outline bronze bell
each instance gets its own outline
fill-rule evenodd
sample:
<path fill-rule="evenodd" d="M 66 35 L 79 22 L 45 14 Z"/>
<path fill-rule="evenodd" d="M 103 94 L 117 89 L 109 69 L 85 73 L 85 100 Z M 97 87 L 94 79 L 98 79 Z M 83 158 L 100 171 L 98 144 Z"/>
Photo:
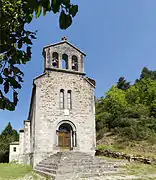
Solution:
<path fill-rule="evenodd" d="M 75 63 L 72 63 L 72 69 L 75 69 Z"/>
<path fill-rule="evenodd" d="M 52 63 L 52 64 L 55 68 L 57 65 L 57 61 L 54 59 Z"/>

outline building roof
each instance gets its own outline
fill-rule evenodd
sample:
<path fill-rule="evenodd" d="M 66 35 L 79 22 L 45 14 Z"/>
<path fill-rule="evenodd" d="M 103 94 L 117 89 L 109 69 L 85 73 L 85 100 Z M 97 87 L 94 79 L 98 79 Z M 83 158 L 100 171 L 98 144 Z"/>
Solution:
<path fill-rule="evenodd" d="M 96 81 L 95 80 L 88 77 L 86 77 L 85 80 L 91 85 L 95 88 L 96 86 Z"/>
<path fill-rule="evenodd" d="M 19 132 L 24 132 L 24 129 L 20 129 Z"/>
<path fill-rule="evenodd" d="M 66 43 L 67 44 L 81 53 L 85 56 L 87 55 L 74 45 L 72 44 L 68 41 L 67 42 L 67 38 L 63 37 L 62 39 L 63 40 L 57 43 L 51 44 L 46 46 L 45 45 L 43 49 L 50 47 L 55 46 Z"/>
<path fill-rule="evenodd" d="M 19 145 L 19 142 L 17 141 L 13 142 L 11 142 L 10 145 Z"/>

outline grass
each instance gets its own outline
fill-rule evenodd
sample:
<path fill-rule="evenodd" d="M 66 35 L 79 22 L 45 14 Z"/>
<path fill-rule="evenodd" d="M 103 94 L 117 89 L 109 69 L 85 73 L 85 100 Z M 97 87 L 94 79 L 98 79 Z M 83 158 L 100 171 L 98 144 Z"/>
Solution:
<path fill-rule="evenodd" d="M 139 163 L 128 163 L 125 167 L 127 172 L 129 175 L 133 175 L 142 176 L 151 175 L 155 174 L 156 176 L 156 165 L 150 165 Z"/>
<path fill-rule="evenodd" d="M 126 174 L 131 175 L 137 176 L 140 177 L 136 179 L 139 180 L 156 180 L 156 165 L 150 165 L 139 163 L 129 163 L 123 168 L 125 168 L 127 172 L 126 173 Z"/>
<path fill-rule="evenodd" d="M 32 167 L 24 165 L 11 163 L 7 163 L 9 164 L 0 164 L 0 180 L 11 180 L 16 179 L 20 177 L 24 177 L 26 174 L 31 173 L 32 169 Z"/>
<path fill-rule="evenodd" d="M 147 178 L 139 178 L 135 180 L 156 180 L 156 177 L 151 178 L 149 177 Z"/>
<path fill-rule="evenodd" d="M 38 174 L 37 174 L 33 171 L 31 166 L 28 166 L 23 164 L 7 163 L 9 164 L 3 163 L 5 164 L 0 164 L 0 180 L 17 180 L 17 179 L 19 180 L 24 177 L 26 176 L 27 177 L 28 175 L 28 179 L 34 178 L 32 179 L 34 180 L 49 180 L 49 178 L 44 176 L 42 176 Z"/>
<path fill-rule="evenodd" d="M 103 156 L 97 156 L 100 158 L 104 158 L 105 160 L 113 162 L 114 161 L 120 161 L 122 162 L 123 160 L 123 165 L 120 166 L 124 171 L 118 173 L 118 176 L 124 176 L 122 175 L 128 176 L 132 176 L 130 175 L 138 177 L 137 179 L 135 177 L 135 180 L 152 180 L 156 180 L 156 165 L 150 165 L 141 163 L 131 162 L 127 162 L 126 164 L 125 160 L 121 159 L 120 160 L 115 158 L 111 158 Z"/>
<path fill-rule="evenodd" d="M 107 134 L 96 144 L 100 144 L 97 147 L 97 149 L 106 150 L 111 150 L 115 152 L 122 152 L 130 155 L 141 156 L 148 158 L 156 158 L 156 143 L 155 139 L 146 141 L 131 141 L 127 139 L 122 139 L 113 135 L 107 135 Z"/>
<path fill-rule="evenodd" d="M 139 176 L 154 175 L 152 174 L 156 175 L 156 165 L 150 165 L 141 163 L 133 162 L 126 162 L 125 160 L 121 159 L 120 160 L 115 158 L 111 158 L 103 156 L 97 156 L 98 158 L 102 158 L 108 161 L 112 161 L 110 162 L 116 161 L 114 162 L 118 161 L 123 162 L 123 165 L 121 165 L 121 169 L 122 168 L 126 171 L 124 171 L 126 175 L 134 175 Z M 156 177 L 155 178 L 156 180 Z"/>

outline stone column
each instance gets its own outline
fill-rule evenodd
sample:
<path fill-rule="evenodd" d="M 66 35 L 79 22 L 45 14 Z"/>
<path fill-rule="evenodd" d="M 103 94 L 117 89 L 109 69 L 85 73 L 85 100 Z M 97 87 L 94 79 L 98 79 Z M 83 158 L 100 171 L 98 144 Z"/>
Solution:
<path fill-rule="evenodd" d="M 19 163 L 24 163 L 24 156 L 23 158 L 24 150 L 24 129 L 21 129 L 19 132 Z"/>
<path fill-rule="evenodd" d="M 25 145 L 24 148 L 25 146 L 24 151 L 26 153 L 30 153 L 30 122 L 31 121 L 28 120 L 24 121 L 24 133 L 25 131 L 24 136 L 24 141 Z"/>
<path fill-rule="evenodd" d="M 68 69 L 71 70 L 72 70 L 72 58 L 69 54 L 68 59 Z"/>
<path fill-rule="evenodd" d="M 58 54 L 58 68 L 62 69 L 62 54 Z"/>
<path fill-rule="evenodd" d="M 56 148 L 59 144 L 58 143 L 58 131 L 56 131 Z"/>
<path fill-rule="evenodd" d="M 24 129 L 22 129 L 18 132 L 20 132 L 19 135 L 19 154 L 21 154 L 21 156 L 24 152 Z"/>
<path fill-rule="evenodd" d="M 46 48 L 46 66 L 45 64 L 46 68 L 50 68 L 51 56 L 51 52 L 49 47 L 47 50 Z"/>
<path fill-rule="evenodd" d="M 24 123 L 24 163 L 30 165 L 30 155 L 29 157 L 30 153 L 30 121 L 29 120 L 25 120 Z"/>
<path fill-rule="evenodd" d="M 73 144 L 74 148 L 76 145 L 76 141 L 75 140 L 76 136 L 75 135 L 75 131 L 73 131 Z"/>
<path fill-rule="evenodd" d="M 72 136 L 72 130 L 70 131 L 71 143 L 71 149 L 73 147 L 73 143 Z"/>
<path fill-rule="evenodd" d="M 78 62 L 79 68 L 78 66 L 79 70 L 79 71 L 84 72 L 84 56 L 82 54 L 80 57 L 79 64 Z"/>

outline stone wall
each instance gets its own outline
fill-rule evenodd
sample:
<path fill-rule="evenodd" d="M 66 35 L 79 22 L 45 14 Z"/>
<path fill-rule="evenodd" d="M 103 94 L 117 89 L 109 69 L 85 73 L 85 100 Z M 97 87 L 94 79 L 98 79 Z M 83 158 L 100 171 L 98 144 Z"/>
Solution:
<path fill-rule="evenodd" d="M 76 151 L 86 152 L 93 155 L 95 152 L 96 141 L 95 136 L 96 138 L 95 131 L 95 119 L 94 96 L 94 87 L 87 81 L 86 81 L 84 76 L 77 74 L 72 74 L 64 72 L 51 71 L 43 76 L 35 80 L 34 82 L 36 86 L 36 102 L 35 121 L 35 125 L 34 156 L 34 162 L 37 163 L 44 158 L 48 156 L 48 154 L 52 154 L 60 150 L 58 148 L 56 145 L 56 132 L 57 126 L 61 121 L 66 120 L 71 121 L 76 127 L 77 147 L 73 149 Z M 64 88 L 65 102 L 65 109 L 60 109 L 59 101 L 60 97 L 60 90 Z M 72 109 L 70 110 L 67 109 L 67 90 L 71 90 L 72 94 Z"/>
<path fill-rule="evenodd" d="M 24 129 L 21 129 L 19 132 L 19 163 L 23 163 L 23 159 L 24 149 Z"/>
<path fill-rule="evenodd" d="M 44 72 L 45 73 L 34 79 L 34 84 L 31 101 L 30 109 L 28 119 L 24 124 L 24 132 L 20 134 L 20 158 L 23 162 L 28 164 L 32 162 L 34 166 L 39 162 L 49 156 L 59 151 L 57 135 L 56 131 L 59 127 L 57 126 L 62 122 L 68 122 L 72 123 L 75 128 L 73 135 L 76 136 L 76 147 L 73 147 L 73 151 L 77 151 L 86 152 L 93 155 L 95 154 L 96 141 L 95 126 L 95 115 L 94 94 L 95 84 L 87 78 L 85 77 L 84 66 L 84 60 L 85 54 L 77 48 L 65 40 L 55 44 L 44 47 L 43 51 L 44 57 Z M 72 108 L 68 110 L 67 101 L 67 93 L 70 89 L 72 101 Z M 58 63 L 56 67 L 53 67 L 52 62 L 53 57 L 51 56 L 54 52 L 58 53 Z M 63 89 L 64 93 L 64 100 L 65 104 L 63 109 L 60 108 L 60 90 Z M 62 63 L 63 54 L 66 54 L 68 57 L 67 68 L 63 70 Z M 76 55 L 76 62 L 78 62 L 78 70 L 72 68 L 72 57 Z"/>
<path fill-rule="evenodd" d="M 18 142 L 14 142 L 10 144 L 9 155 L 9 162 L 14 161 L 19 161 L 19 143 Z"/>
<path fill-rule="evenodd" d="M 30 121 L 29 120 L 25 120 L 24 123 L 24 140 L 23 155 L 23 160 L 24 164 L 28 164 L 29 166 L 30 162 Z"/>
<path fill-rule="evenodd" d="M 72 47 L 66 42 L 62 43 L 64 44 L 58 44 L 54 46 L 50 46 L 46 48 L 44 48 L 45 60 L 44 59 L 45 63 L 45 69 L 48 68 L 52 68 L 52 54 L 53 52 L 57 52 L 59 56 L 59 69 L 62 69 L 62 62 L 61 64 L 62 59 L 62 55 L 64 54 L 68 55 L 68 64 L 69 70 L 72 70 L 72 56 L 75 55 L 78 59 L 78 71 L 84 73 L 84 55 L 76 49 Z"/>
<path fill-rule="evenodd" d="M 96 155 L 99 156 L 104 156 L 108 157 L 115 158 L 125 159 L 129 161 L 134 161 L 146 164 L 156 164 L 156 159 L 151 159 L 143 157 L 139 156 L 141 157 L 130 155 L 128 155 L 124 153 L 120 152 L 114 152 L 110 150 L 96 150 Z"/>

